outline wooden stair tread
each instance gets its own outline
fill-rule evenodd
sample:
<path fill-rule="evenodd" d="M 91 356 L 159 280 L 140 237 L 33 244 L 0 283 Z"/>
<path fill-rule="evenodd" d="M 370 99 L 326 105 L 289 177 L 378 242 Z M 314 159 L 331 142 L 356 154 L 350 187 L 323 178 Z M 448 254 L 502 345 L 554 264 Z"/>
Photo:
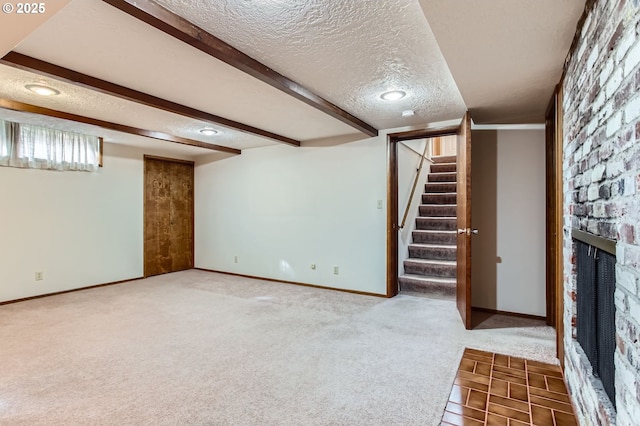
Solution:
<path fill-rule="evenodd" d="M 435 164 L 457 164 L 456 155 L 438 155 L 436 156 L 432 156 L 431 159 Z"/>

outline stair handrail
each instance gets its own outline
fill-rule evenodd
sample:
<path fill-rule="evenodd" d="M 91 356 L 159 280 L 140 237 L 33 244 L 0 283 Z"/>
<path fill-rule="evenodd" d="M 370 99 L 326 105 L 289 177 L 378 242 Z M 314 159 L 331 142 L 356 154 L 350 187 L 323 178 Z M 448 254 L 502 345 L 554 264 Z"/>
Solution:
<path fill-rule="evenodd" d="M 424 151 L 421 157 L 418 169 L 416 171 L 416 176 L 415 176 L 410 195 L 404 212 L 402 221 L 399 230 L 403 229 L 405 225 L 410 207 L 412 203 L 415 191 L 421 172 L 425 158 L 431 163 L 434 163 L 430 156 L 427 157 L 427 151 L 430 150 L 432 143 L 432 139 L 428 138 L 425 144 Z M 406 145 L 402 144 L 419 155 L 419 153 Z"/>

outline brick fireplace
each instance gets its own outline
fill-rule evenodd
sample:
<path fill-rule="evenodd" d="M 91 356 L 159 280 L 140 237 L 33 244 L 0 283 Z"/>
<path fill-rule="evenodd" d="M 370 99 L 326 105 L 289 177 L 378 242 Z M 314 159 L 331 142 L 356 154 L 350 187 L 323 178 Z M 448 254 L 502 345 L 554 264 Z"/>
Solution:
<path fill-rule="evenodd" d="M 578 30 L 575 46 L 567 61 L 563 87 L 564 141 L 563 146 L 564 230 L 565 374 L 581 425 L 635 425 L 640 416 L 640 0 L 587 0 L 587 11 L 583 25 Z M 610 399 L 578 339 L 577 322 L 578 300 L 584 300 L 577 287 L 577 261 L 579 245 L 574 242 L 571 233 L 573 229 L 614 241 L 616 254 L 614 298 L 615 308 L 615 344 L 613 360 L 615 378 Z"/>

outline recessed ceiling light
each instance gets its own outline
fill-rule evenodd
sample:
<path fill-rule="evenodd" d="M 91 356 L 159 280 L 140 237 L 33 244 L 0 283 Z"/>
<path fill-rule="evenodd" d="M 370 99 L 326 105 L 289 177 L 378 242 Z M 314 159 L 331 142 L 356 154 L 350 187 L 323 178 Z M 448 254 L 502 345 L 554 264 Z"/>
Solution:
<path fill-rule="evenodd" d="M 61 93 L 57 90 L 47 86 L 35 84 L 30 84 L 25 86 L 25 88 L 39 95 L 44 96 L 52 96 L 60 94 Z"/>
<path fill-rule="evenodd" d="M 406 96 L 406 92 L 398 90 L 394 90 L 392 91 L 388 91 L 380 95 L 380 98 L 384 100 L 393 101 L 399 100 L 405 97 Z"/>
<path fill-rule="evenodd" d="M 211 136 L 218 134 L 219 132 L 218 130 L 210 128 L 204 128 L 199 131 L 202 135 Z"/>
<path fill-rule="evenodd" d="M 415 111 L 413 110 L 406 110 L 402 112 L 402 117 L 410 117 L 415 115 Z"/>

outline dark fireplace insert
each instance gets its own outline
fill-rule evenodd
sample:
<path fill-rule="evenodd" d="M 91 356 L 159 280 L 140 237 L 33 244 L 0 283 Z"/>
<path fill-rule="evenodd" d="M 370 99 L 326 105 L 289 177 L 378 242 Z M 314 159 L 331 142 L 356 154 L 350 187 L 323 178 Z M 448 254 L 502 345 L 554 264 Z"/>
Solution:
<path fill-rule="evenodd" d="M 593 368 L 594 375 L 601 380 L 603 387 L 611 402 L 615 406 L 615 379 L 614 354 L 616 345 L 615 314 L 614 294 L 615 290 L 615 267 L 616 263 L 615 248 L 615 241 L 603 238 L 583 231 L 573 230 L 572 235 L 574 242 L 577 266 L 577 289 L 576 293 L 577 301 L 577 339 L 588 358 Z"/>

